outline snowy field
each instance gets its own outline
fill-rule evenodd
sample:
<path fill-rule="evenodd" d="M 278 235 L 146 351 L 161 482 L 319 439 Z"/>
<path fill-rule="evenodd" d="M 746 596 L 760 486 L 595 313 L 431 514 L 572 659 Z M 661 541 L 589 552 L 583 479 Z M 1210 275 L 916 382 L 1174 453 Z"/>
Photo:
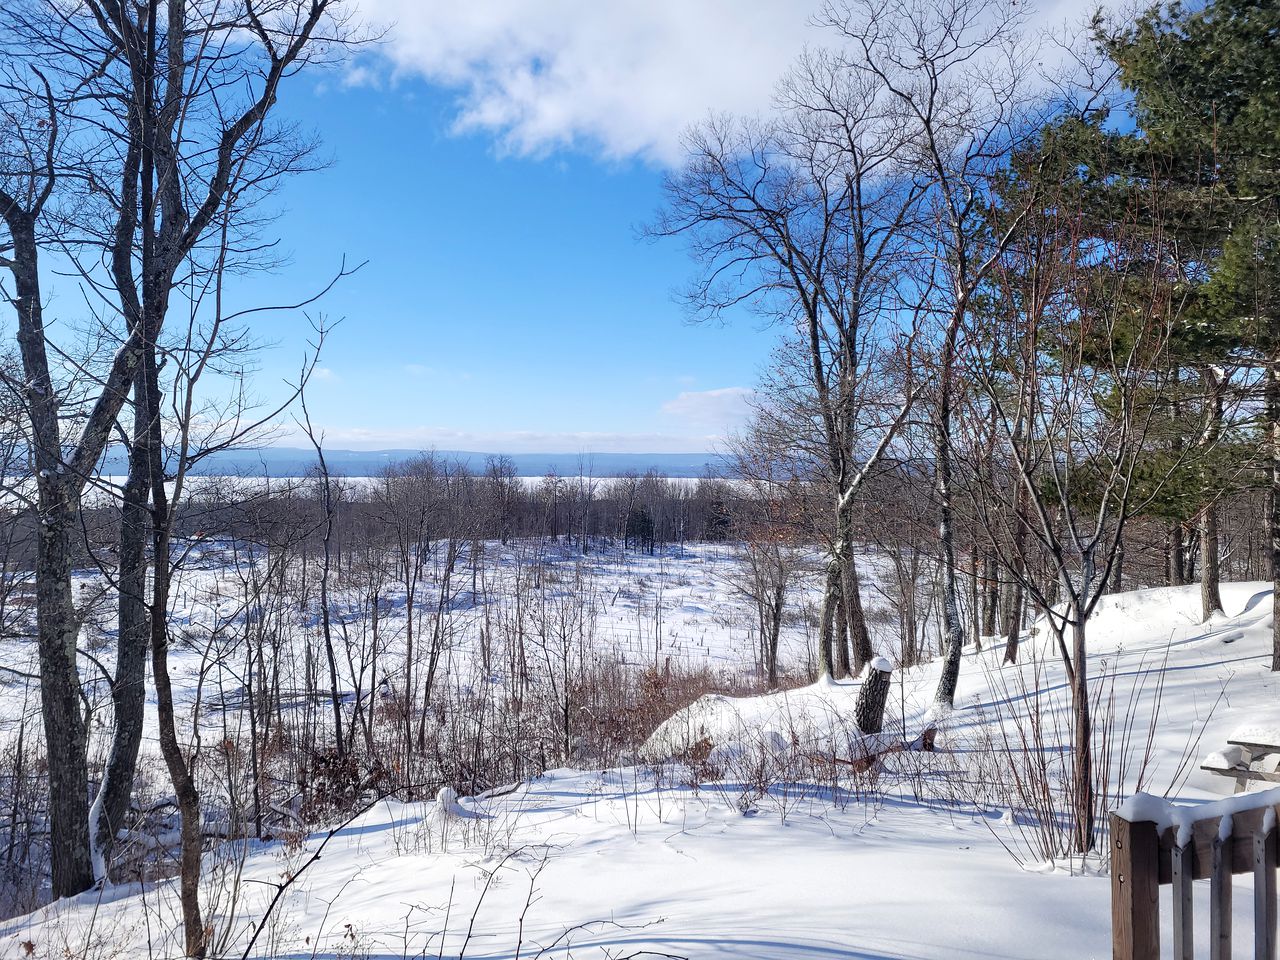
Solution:
<path fill-rule="evenodd" d="M 647 743 L 640 766 L 558 771 L 475 798 L 406 804 L 387 799 L 336 831 L 265 844 L 225 844 L 208 860 L 209 910 L 227 956 L 408 958 L 623 957 L 859 958 L 864 959 L 1103 957 L 1110 954 L 1109 883 L 1098 860 L 1045 862 L 1028 812 L 997 785 L 999 766 L 1038 753 L 1052 766 L 1065 760 L 1068 696 L 1063 671 L 1042 630 L 1023 639 L 1018 667 L 1000 666 L 1000 649 L 965 652 L 955 713 L 937 718 L 929 710 L 939 665 L 927 663 L 893 678 L 885 739 L 909 739 L 930 723 L 940 727 L 937 753 L 893 753 L 877 771 L 851 777 L 837 763 L 859 749 L 850 718 L 858 683 L 824 683 L 769 696 L 702 700 L 664 724 Z M 1231 781 L 1199 769 L 1200 762 L 1245 724 L 1280 726 L 1280 686 L 1269 668 L 1270 585 L 1224 584 L 1226 616 L 1200 626 L 1197 587 L 1158 589 L 1107 597 L 1090 625 L 1090 671 L 1095 679 L 1110 806 L 1137 789 L 1190 802 L 1229 793 Z M 732 552 L 700 546 L 677 556 L 590 559 L 586 581 L 601 600 L 596 636 L 644 665 L 669 655 L 751 669 L 750 610 L 728 589 Z M 180 954 L 176 899 L 170 883 L 88 893 L 0 925 L 0 957 L 166 957 Z M 182 616 L 194 623 L 235 613 L 200 598 L 214 595 L 198 578 L 222 576 L 213 564 L 184 584 Z M 802 665 L 811 641 L 801 624 L 789 626 L 783 660 Z M 1242 876 L 1235 902 L 1241 924 L 1251 911 L 1250 879 Z M 1034 714 L 1044 732 L 1036 744 L 1016 740 Z M 831 780 L 812 778 L 814 758 L 833 758 Z M 246 880 L 233 903 L 226 892 L 237 872 Z M 261 918 L 281 883 L 289 884 L 265 922 Z"/>
<path fill-rule="evenodd" d="M 550 546 L 533 553 L 488 542 L 477 579 L 471 575 L 468 557 L 461 558 L 448 595 L 441 599 L 442 547 L 435 548 L 416 593 L 412 614 L 415 634 L 430 633 L 438 616 L 445 621 L 441 643 L 442 672 L 456 677 L 473 673 L 486 621 L 510 613 L 517 582 L 536 589 L 541 596 L 571 600 L 586 610 L 583 633 L 587 646 L 574 654 L 613 660 L 637 668 L 704 667 L 742 678 L 758 674 L 758 620 L 754 605 L 740 590 L 740 549 L 733 545 L 697 543 L 668 547 L 653 554 L 612 546 L 584 555 L 568 547 Z M 236 566 L 231 545 L 210 544 L 189 553 L 175 581 L 170 622 L 181 641 L 171 649 L 170 668 L 179 709 L 189 717 L 213 700 L 234 698 L 243 687 L 246 625 L 258 614 L 246 580 L 248 560 Z M 377 669 L 357 677 L 348 662 L 341 663 L 343 693 L 350 696 L 359 678 L 368 694 L 370 676 L 396 690 L 402 677 L 409 610 L 405 587 L 389 577 L 379 590 L 380 640 Z M 86 624 L 81 646 L 94 658 L 80 663 L 91 703 L 107 704 L 106 672 L 113 667 L 115 611 L 100 576 L 81 571 L 74 580 L 80 601 L 102 595 Z M 13 669 L 0 677 L 9 694 L 0 700 L 0 734 L 15 738 L 20 722 L 37 723 L 37 649 L 29 638 L 0 640 L 0 662 Z M 808 672 L 813 662 L 819 595 L 810 575 L 792 589 L 780 644 L 780 663 L 798 673 Z M 371 622 L 367 595 L 340 583 L 331 588 L 334 629 L 353 643 L 366 642 Z M 301 662 L 300 648 L 320 635 L 318 600 L 312 583 L 310 600 L 282 613 L 281 631 L 287 634 L 286 655 Z M 146 743 L 157 751 L 153 701 L 149 703 Z"/>

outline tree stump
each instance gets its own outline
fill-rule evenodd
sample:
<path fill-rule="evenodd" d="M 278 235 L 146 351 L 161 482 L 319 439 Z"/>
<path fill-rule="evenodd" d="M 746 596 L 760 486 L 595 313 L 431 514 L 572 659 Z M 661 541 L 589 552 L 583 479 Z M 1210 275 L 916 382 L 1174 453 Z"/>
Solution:
<path fill-rule="evenodd" d="M 867 677 L 859 691 L 855 707 L 855 722 L 859 730 L 865 734 L 881 733 L 883 723 L 883 718 L 890 686 L 892 668 L 888 660 L 883 657 L 875 657 L 868 666 Z"/>

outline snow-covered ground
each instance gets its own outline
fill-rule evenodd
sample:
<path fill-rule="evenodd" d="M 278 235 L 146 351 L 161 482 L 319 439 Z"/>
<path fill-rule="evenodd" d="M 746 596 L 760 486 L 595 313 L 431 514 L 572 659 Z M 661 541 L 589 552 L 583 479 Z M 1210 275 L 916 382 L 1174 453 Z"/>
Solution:
<path fill-rule="evenodd" d="M 584 555 L 575 547 L 551 544 L 531 551 L 526 544 L 486 544 L 474 595 L 468 557 L 461 559 L 447 600 L 439 608 L 447 621 L 442 644 L 442 671 L 458 680 L 474 672 L 486 618 L 510 614 L 517 582 L 536 585 L 541 596 L 568 598 L 586 610 L 584 637 L 592 656 L 636 667 L 705 667 L 741 678 L 759 673 L 758 619 L 752 602 L 739 591 L 740 549 L 736 545 L 697 543 L 669 546 L 652 555 L 612 543 Z M 186 720 L 198 715 L 197 706 L 238 695 L 245 678 L 246 623 L 257 613 L 245 583 L 249 561 L 229 544 L 209 543 L 189 552 L 174 583 L 170 621 L 179 640 L 170 650 L 170 669 L 180 713 Z M 106 673 L 114 663 L 115 611 L 101 575 L 82 570 L 75 577 L 79 601 L 101 594 L 83 634 L 81 647 L 94 658 L 80 661 L 89 702 L 104 710 L 109 703 Z M 38 724 L 39 705 L 33 678 L 38 672 L 38 653 L 32 638 L 18 636 L 0 640 L 0 662 L 11 669 L 0 676 L 7 695 L 0 697 L 0 738 L 15 739 L 21 724 Z M 405 588 L 388 574 L 380 585 L 380 642 L 377 667 L 361 678 L 366 695 L 371 674 L 398 690 L 402 677 L 409 610 Z M 810 575 L 792 589 L 778 655 L 784 669 L 803 674 L 813 665 L 818 593 Z M 319 642 L 320 619 L 314 572 L 308 599 L 285 610 L 275 628 L 288 635 L 283 649 L 297 678 L 303 674 L 301 649 Z M 340 582 L 331 588 L 333 618 L 344 638 L 367 644 L 370 624 L 368 595 Z M 415 632 L 430 632 L 440 592 L 444 546 L 438 544 L 426 566 L 414 603 Z M 144 749 L 159 757 L 153 702 L 148 704 Z M 356 686 L 351 662 L 340 656 L 340 685 L 348 692 Z"/>
<path fill-rule="evenodd" d="M 267 923 L 258 956 L 302 958 L 313 954 L 386 958 L 464 955 L 482 958 L 532 956 L 559 939 L 576 957 L 643 956 L 806 958 L 1101 956 L 1106 943 L 1106 880 L 1026 875 L 1010 864 L 977 815 L 892 802 L 837 808 L 821 793 L 796 801 L 784 821 L 773 801 L 742 810 L 736 785 L 655 788 L 651 773 L 627 769 L 592 773 L 559 769 L 497 801 L 463 801 L 459 815 L 440 818 L 435 805 L 383 803 L 337 835 L 288 896 L 277 923 Z M 121 945 L 125 956 L 145 956 L 146 936 L 172 927 L 174 918 L 155 891 L 118 890 L 102 902 L 92 895 L 4 925 L 7 955 L 20 956 L 18 942 L 30 939 L 51 956 L 101 938 Z M 273 885 L 306 856 L 276 848 L 254 851 L 244 877 Z M 273 890 L 255 883 L 246 888 L 256 906 Z M 158 956 L 173 955 L 175 943 L 156 944 Z M 92 916 L 94 934 L 82 932 Z"/>
<path fill-rule="evenodd" d="M 938 666 L 928 663 L 893 678 L 885 737 L 909 738 L 927 723 L 940 723 L 939 752 L 891 754 L 878 773 L 854 776 L 835 763 L 829 782 L 811 776 L 824 757 L 849 758 L 856 683 L 828 683 L 765 697 L 701 702 L 673 720 L 649 744 L 645 766 L 605 770 L 556 770 L 504 792 L 451 804 L 382 802 L 333 834 L 245 847 L 225 844 L 213 858 L 208 877 L 211 923 L 232 942 L 223 955 L 240 957 L 252 932 L 261 931 L 250 955 L 265 957 L 554 957 L 931 958 L 1105 957 L 1110 951 L 1109 882 L 1096 863 L 1043 862 L 1027 813 L 995 785 L 998 764 L 1035 754 L 1053 767 L 1065 759 L 1068 695 L 1061 665 L 1046 635 L 1039 633 L 1023 641 L 1019 667 L 1000 666 L 1000 649 L 966 652 L 955 712 L 939 719 L 929 712 Z M 1197 588 L 1157 589 L 1108 597 L 1090 624 L 1090 668 L 1098 693 L 1099 741 L 1110 745 L 1108 805 L 1137 789 L 1191 801 L 1229 793 L 1233 782 L 1198 768 L 1241 725 L 1278 725 L 1280 683 L 1270 671 L 1270 589 L 1260 583 L 1223 585 L 1227 615 L 1200 626 Z M 175 956 L 178 927 L 172 885 L 163 883 L 88 894 L 0 925 L 0 956 L 59 956 Z M 641 576 L 666 577 L 661 618 L 697 651 L 742 652 L 717 628 L 699 640 L 699 624 L 713 624 L 725 593 L 705 556 L 702 571 L 673 562 Z M 1248 878 L 1241 878 L 1235 904 L 1241 924 L 1252 909 Z M 673 751 L 717 780 L 702 784 L 685 764 L 656 762 Z M 646 619 L 639 600 L 615 619 L 618 630 Z M 267 922 L 257 923 L 279 883 L 295 877 Z M 1037 712 L 1044 733 L 1032 744 L 1016 739 Z M 242 868 L 245 881 L 233 910 L 227 881 Z M 649 659 L 653 635 L 634 633 L 636 655 Z M 320 858 L 297 872 L 323 844 Z M 686 750 L 701 740 L 711 751 Z"/>

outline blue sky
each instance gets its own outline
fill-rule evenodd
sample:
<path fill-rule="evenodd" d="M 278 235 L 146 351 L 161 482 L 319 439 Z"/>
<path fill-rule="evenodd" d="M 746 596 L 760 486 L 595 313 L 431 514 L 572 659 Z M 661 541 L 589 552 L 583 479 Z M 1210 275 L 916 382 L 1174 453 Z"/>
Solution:
<path fill-rule="evenodd" d="M 749 315 L 730 325 L 691 325 L 672 295 L 693 269 L 679 241 L 652 242 L 638 234 L 661 202 L 661 170 L 651 159 L 598 159 L 576 148 L 528 156 L 509 153 L 483 132 L 451 133 L 457 105 L 451 94 L 411 78 L 391 89 L 363 87 L 292 90 L 286 102 L 292 116 L 321 132 L 332 166 L 294 180 L 274 199 L 283 209 L 277 229 L 292 261 L 273 274 L 244 284 L 243 299 L 291 299 L 327 278 L 343 257 L 368 264 L 341 283 L 315 309 L 343 321 L 331 334 L 309 393 L 311 414 L 334 446 L 518 449 L 699 450 L 735 423 L 743 408 L 740 392 L 751 385 L 775 335 Z M 257 384 L 262 393 L 295 372 L 307 329 L 297 315 L 275 315 L 255 329 L 279 344 L 263 357 Z"/>

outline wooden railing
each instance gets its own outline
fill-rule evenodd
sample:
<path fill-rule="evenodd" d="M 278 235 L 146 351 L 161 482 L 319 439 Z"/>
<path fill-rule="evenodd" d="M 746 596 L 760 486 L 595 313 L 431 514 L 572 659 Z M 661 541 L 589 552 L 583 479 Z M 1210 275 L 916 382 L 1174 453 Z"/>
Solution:
<path fill-rule="evenodd" d="M 1193 881 L 1208 879 L 1208 957 L 1212 960 L 1232 959 L 1232 876 L 1254 874 L 1252 955 L 1260 960 L 1277 959 L 1277 818 L 1280 790 L 1271 790 L 1195 806 L 1173 805 L 1151 797 L 1141 797 L 1111 815 L 1111 841 L 1113 960 L 1159 960 L 1161 939 L 1160 886 L 1171 886 L 1172 942 L 1174 960 L 1192 960 L 1194 953 L 1194 920 Z M 1247 939 L 1242 940 L 1239 956 L 1247 956 Z"/>

